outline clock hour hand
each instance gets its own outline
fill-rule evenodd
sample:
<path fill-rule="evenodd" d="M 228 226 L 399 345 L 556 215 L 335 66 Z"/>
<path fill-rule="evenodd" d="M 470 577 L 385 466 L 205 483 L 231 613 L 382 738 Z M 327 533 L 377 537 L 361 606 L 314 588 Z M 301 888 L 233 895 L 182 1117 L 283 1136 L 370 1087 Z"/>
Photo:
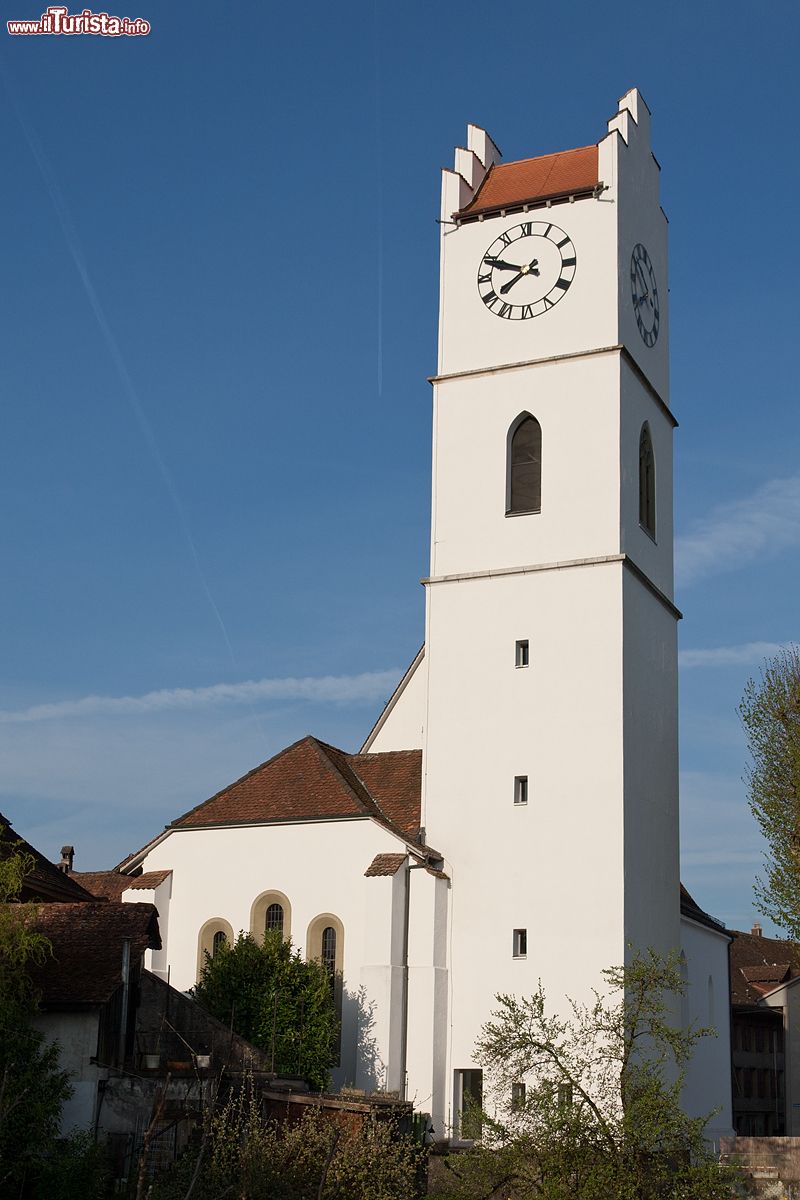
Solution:
<path fill-rule="evenodd" d="M 494 269 L 520 271 L 520 265 L 508 263 L 502 260 L 487 258 L 484 261 L 485 265 Z"/>

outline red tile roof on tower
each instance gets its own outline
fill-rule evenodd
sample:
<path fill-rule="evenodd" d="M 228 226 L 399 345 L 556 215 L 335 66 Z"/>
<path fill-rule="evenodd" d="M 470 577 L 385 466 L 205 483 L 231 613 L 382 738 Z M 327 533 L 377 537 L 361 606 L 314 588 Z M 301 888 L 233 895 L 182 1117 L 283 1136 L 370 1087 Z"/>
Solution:
<path fill-rule="evenodd" d="M 489 170 L 472 201 L 455 216 L 465 218 L 564 196 L 591 192 L 598 186 L 598 145 L 584 147 L 504 164 L 495 164 Z"/>

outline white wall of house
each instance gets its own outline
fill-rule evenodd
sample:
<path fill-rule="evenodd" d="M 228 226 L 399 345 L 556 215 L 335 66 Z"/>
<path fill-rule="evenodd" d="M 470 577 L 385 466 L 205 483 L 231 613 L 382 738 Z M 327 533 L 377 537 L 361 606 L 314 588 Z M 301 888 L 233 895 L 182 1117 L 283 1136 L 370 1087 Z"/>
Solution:
<path fill-rule="evenodd" d="M 800 1137 L 800 987 L 800 979 L 794 979 L 770 992 L 762 1001 L 765 1006 L 782 1009 L 784 1032 L 784 1083 L 786 1107 L 786 1136 Z"/>
<path fill-rule="evenodd" d="M 67 1012 L 39 1012 L 32 1020 L 32 1025 L 43 1033 L 49 1042 L 57 1042 L 59 1049 L 59 1067 L 68 1073 L 73 1091 L 71 1098 L 64 1103 L 59 1127 L 63 1137 L 75 1129 L 91 1129 L 95 1118 L 98 1080 L 108 1078 L 108 1071 L 90 1062 L 97 1054 L 98 1044 L 99 1014 L 98 1010 Z"/>

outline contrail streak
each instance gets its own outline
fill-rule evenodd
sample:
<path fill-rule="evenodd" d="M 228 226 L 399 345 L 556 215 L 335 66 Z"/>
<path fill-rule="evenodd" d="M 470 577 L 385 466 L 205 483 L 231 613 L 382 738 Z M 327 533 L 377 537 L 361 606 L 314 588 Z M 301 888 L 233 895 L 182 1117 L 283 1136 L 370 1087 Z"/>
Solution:
<path fill-rule="evenodd" d="M 270 678 L 229 683 L 220 683 L 204 687 L 162 689 L 135 696 L 117 696 L 91 695 L 36 705 L 16 710 L 0 710 L 0 724 L 26 724 L 44 721 L 97 716 L 142 715 L 179 710 L 205 709 L 230 704 L 293 700 L 322 703 L 336 703 L 373 702 L 392 693 L 402 672 L 396 669 L 341 676 Z"/>
<path fill-rule="evenodd" d="M 65 201 L 42 147 L 26 120 L 11 89 L 7 73 L 0 59 L 6 92 L 55 210 L 65 241 L 104 341 L 121 383 L 123 392 L 173 505 L 179 525 L 192 559 L 200 585 L 220 629 L 231 659 L 235 666 L 235 657 L 231 641 L 220 611 L 207 583 L 187 517 L 175 483 L 159 448 L 154 431 L 141 402 L 116 338 L 108 321 L 90 275 L 77 233 Z"/>

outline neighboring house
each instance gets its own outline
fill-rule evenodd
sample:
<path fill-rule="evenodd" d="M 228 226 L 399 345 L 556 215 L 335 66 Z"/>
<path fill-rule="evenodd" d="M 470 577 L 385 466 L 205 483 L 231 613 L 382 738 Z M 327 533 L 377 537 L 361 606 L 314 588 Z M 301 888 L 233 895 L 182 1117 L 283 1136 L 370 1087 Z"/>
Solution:
<path fill-rule="evenodd" d="M 94 895 L 85 889 L 70 873 L 73 859 L 73 848 L 69 846 L 62 847 L 62 863 L 59 868 L 49 860 L 15 831 L 9 819 L 0 812 L 0 859 L 16 853 L 24 855 L 33 860 L 33 867 L 24 879 L 20 898 L 21 902 L 76 902 L 92 900 Z"/>
<path fill-rule="evenodd" d="M 734 1128 L 738 1136 L 800 1136 L 800 996 L 797 986 L 800 975 L 800 959 L 796 945 L 789 941 L 764 937 L 757 922 L 748 933 L 732 931 L 731 975 L 733 1089 Z"/>
<path fill-rule="evenodd" d="M 172 883 L 172 872 L 167 870 L 139 874 L 133 877 L 121 875 L 115 872 L 72 872 L 70 877 L 92 896 L 115 901 L 148 902 L 154 905 L 158 913 L 159 927 L 162 943 L 162 949 L 147 949 L 145 956 L 144 967 L 169 982 L 166 946 L 169 927 L 169 905 Z"/>
<path fill-rule="evenodd" d="M 426 642 L 357 755 L 306 736 L 178 819 L 116 869 L 128 882 L 84 881 L 131 902 L 146 894 L 158 905 L 164 945 L 155 967 L 182 991 L 194 985 L 205 953 L 242 930 L 281 929 L 307 956 L 323 959 L 341 982 L 342 1049 L 336 1082 L 393 1089 L 431 1115 L 437 1136 L 461 1141 L 464 1100 L 484 1096 L 474 1042 L 499 993 L 533 993 L 541 979 L 554 1013 L 564 1009 L 565 996 L 589 1003 L 606 967 L 622 963 L 633 947 L 667 953 L 683 946 L 689 989 L 686 1015 L 712 1012 L 724 1038 L 728 981 L 725 931 L 679 893 L 677 621 L 673 582 L 673 414 L 670 408 L 667 229 L 646 103 L 634 88 L 624 95 L 596 144 L 505 164 L 491 136 L 473 124 L 441 178 L 439 359 L 433 379 L 434 430 L 430 574 L 426 579 Z M 719 1047 L 704 1049 L 688 1076 L 683 1101 L 691 1114 L 722 1108 L 710 1134 L 730 1133 L 730 1064 Z"/>
<path fill-rule="evenodd" d="M 124 1068 L 133 1054 L 144 951 L 160 947 L 157 914 L 152 904 L 131 904 L 115 902 L 43 903 L 35 927 L 51 941 L 53 955 L 31 973 L 40 997 L 40 1011 L 31 1022 L 51 1041 L 59 1042 L 61 1067 L 68 1072 L 74 1093 L 62 1110 L 62 1129 L 95 1128 L 99 1098 L 111 1074 Z"/>

